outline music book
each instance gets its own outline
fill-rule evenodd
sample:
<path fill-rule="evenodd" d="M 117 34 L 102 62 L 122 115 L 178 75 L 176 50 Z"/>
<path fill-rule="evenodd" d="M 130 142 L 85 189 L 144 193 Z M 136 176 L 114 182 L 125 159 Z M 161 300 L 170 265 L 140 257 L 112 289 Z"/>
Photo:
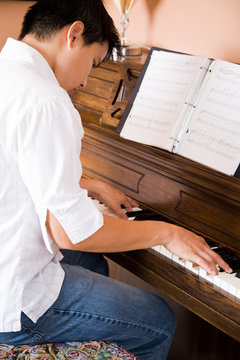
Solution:
<path fill-rule="evenodd" d="M 239 175 L 238 167 L 240 162 L 240 66 L 220 59 L 211 59 L 201 56 L 194 56 L 161 49 L 153 47 L 149 53 L 142 71 L 122 117 L 116 130 L 124 138 L 161 148 L 188 158 L 228 175 Z"/>

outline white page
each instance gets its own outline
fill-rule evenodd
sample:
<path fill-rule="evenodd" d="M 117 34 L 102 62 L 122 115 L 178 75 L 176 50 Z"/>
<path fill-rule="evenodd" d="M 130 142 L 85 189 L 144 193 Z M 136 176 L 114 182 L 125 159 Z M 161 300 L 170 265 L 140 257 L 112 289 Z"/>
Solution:
<path fill-rule="evenodd" d="M 168 142 L 173 128 L 178 120 L 190 89 L 195 82 L 196 77 L 203 62 L 206 58 L 195 56 L 186 55 L 154 50 L 149 64 L 130 112 L 121 132 L 120 136 L 142 143 L 159 147 L 170 150 Z"/>
<path fill-rule="evenodd" d="M 189 127 L 178 149 L 178 153 L 184 156 L 229 175 L 233 175 L 238 167 L 240 160 L 240 66 L 223 61 L 218 60 L 213 63 L 212 73 L 211 71 L 205 80 L 206 82 L 200 92 L 197 105 L 192 117 Z"/>

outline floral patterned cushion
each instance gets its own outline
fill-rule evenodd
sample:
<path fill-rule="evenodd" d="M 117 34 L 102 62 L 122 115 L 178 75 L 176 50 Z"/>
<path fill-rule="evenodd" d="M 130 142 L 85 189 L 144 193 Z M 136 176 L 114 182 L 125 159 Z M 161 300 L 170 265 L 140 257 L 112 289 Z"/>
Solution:
<path fill-rule="evenodd" d="M 29 360 L 33 359 L 38 360 L 61 360 L 65 359 L 70 360 L 72 359 L 77 360 L 106 360 L 110 359 L 115 360 L 139 360 L 132 354 L 113 342 L 93 341 L 87 342 L 79 342 L 59 343 L 39 345 L 28 345 L 16 346 L 0 344 L 0 359 L 11 360 Z"/>

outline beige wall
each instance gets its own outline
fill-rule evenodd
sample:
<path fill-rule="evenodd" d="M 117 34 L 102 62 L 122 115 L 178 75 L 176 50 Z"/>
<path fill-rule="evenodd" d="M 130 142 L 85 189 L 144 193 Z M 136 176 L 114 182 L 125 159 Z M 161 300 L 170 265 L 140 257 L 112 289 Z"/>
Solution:
<path fill-rule="evenodd" d="M 129 39 L 149 46 L 153 45 L 180 51 L 225 59 L 231 61 L 240 62 L 240 0 L 142 0 L 138 0 L 130 13 L 130 22 L 126 35 Z M 8 36 L 17 37 L 25 10 L 32 2 L 20 1 L 0 1 L 0 49 Z M 106 7 L 113 18 L 117 27 L 120 29 L 120 15 L 115 5 L 113 0 L 105 0 Z"/>
<path fill-rule="evenodd" d="M 137 0 L 129 15 L 130 21 L 126 34 L 129 39 L 149 45 L 153 45 L 165 48 L 196 54 L 205 55 L 209 57 L 217 57 L 232 61 L 240 62 L 240 0 Z M 120 17 L 117 8 L 112 0 L 104 0 L 117 25 L 120 22 Z"/>
<path fill-rule="evenodd" d="M 4 1 L 0 0 L 0 49 L 1 49 L 5 42 L 8 36 L 9 37 L 17 38 L 19 34 L 24 14 L 29 5 L 30 5 L 34 2 L 22 1 Z"/>

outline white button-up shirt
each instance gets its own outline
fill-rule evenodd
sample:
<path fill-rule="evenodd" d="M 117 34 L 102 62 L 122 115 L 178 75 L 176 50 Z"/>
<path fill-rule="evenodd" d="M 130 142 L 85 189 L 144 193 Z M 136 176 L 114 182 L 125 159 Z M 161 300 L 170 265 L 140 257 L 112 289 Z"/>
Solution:
<path fill-rule="evenodd" d="M 21 329 L 20 318 L 21 310 L 35 322 L 51 305 L 57 299 L 64 277 L 64 273 L 59 263 L 62 256 L 59 250 L 46 231 L 45 222 L 48 208 L 56 217 L 73 243 L 78 243 L 94 233 L 103 225 L 103 217 L 87 196 L 87 192 L 79 187 L 79 182 L 82 172 L 81 164 L 79 158 L 83 133 L 80 117 L 66 91 L 60 87 L 54 74 L 47 62 L 36 50 L 19 41 L 8 39 L 0 55 L 0 332 L 17 331 Z"/>

